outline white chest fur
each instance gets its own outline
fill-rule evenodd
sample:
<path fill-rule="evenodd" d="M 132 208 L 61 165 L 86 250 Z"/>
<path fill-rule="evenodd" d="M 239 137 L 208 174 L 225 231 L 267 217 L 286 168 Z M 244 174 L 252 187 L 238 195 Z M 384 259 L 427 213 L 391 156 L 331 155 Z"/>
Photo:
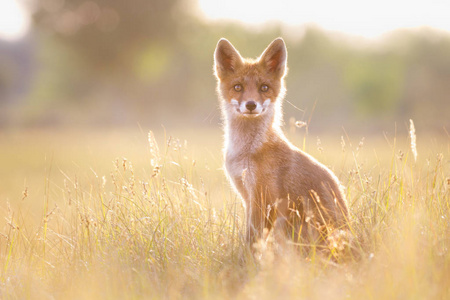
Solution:
<path fill-rule="evenodd" d="M 250 159 L 250 155 L 247 155 L 240 153 L 239 154 L 227 151 L 225 158 L 225 165 L 228 176 L 233 185 L 242 198 L 249 200 L 252 195 L 252 189 L 256 186 L 255 166 L 254 162 Z"/>

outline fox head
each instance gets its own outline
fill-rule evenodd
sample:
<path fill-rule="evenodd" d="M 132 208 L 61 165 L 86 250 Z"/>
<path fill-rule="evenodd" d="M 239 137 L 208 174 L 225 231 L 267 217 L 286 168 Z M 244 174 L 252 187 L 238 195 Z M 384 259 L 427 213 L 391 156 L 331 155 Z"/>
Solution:
<path fill-rule="evenodd" d="M 228 117 L 233 116 L 245 118 L 257 118 L 266 114 L 276 112 L 285 93 L 284 80 L 287 70 L 286 64 L 287 60 L 287 51 L 283 39 L 277 38 L 266 48 L 259 58 L 255 60 L 249 59 L 244 59 L 228 40 L 222 38 L 217 44 L 214 56 L 215 60 L 214 70 L 218 81 L 218 91 L 225 112 Z"/>

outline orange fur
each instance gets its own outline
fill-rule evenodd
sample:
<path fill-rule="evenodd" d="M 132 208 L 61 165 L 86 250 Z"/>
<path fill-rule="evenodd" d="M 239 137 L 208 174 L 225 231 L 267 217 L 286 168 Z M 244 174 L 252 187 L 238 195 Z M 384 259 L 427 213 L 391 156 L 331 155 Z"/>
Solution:
<path fill-rule="evenodd" d="M 246 238 L 250 244 L 262 237 L 263 229 L 279 228 L 294 233 L 295 239 L 306 238 L 310 240 L 323 237 L 323 228 L 342 228 L 346 226 L 348 219 L 347 205 L 338 180 L 330 170 L 312 157 L 292 145 L 286 138 L 281 129 L 282 110 L 281 106 L 285 93 L 284 78 L 286 74 L 287 51 L 283 40 L 279 38 L 272 42 L 258 59 L 252 60 L 242 58 L 238 51 L 225 39 L 219 40 L 215 52 L 215 74 L 218 80 L 217 88 L 224 120 L 225 140 L 224 152 L 226 173 L 234 187 L 243 199 L 246 210 L 247 224 Z"/>

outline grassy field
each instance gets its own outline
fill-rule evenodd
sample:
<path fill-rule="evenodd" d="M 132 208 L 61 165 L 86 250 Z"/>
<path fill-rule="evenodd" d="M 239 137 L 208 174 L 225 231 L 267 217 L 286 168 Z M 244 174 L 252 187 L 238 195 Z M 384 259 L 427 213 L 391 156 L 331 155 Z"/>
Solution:
<path fill-rule="evenodd" d="M 344 185 L 352 217 L 351 229 L 354 234 L 351 253 L 336 261 L 313 251 L 307 255 L 289 251 L 279 256 L 268 247 L 259 249 L 259 258 L 252 258 L 243 241 L 244 222 L 242 205 L 227 183 L 222 171 L 221 130 L 215 129 L 154 130 L 149 136 L 149 129 L 82 131 L 29 130 L 0 132 L 0 299 L 336 299 L 450 299 L 450 137 L 445 133 L 432 135 L 418 132 L 416 149 L 408 134 L 380 134 L 372 136 L 314 136 L 305 134 L 304 128 L 290 134 L 291 140 L 334 170 Z"/>

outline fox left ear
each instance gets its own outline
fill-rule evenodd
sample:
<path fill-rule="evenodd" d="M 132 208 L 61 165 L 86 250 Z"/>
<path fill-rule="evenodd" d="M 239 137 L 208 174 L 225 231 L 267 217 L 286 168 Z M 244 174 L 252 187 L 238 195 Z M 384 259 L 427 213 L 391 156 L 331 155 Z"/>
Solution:
<path fill-rule="evenodd" d="M 268 71 L 275 74 L 279 78 L 285 77 L 286 72 L 287 52 L 285 44 L 282 38 L 277 38 L 268 46 L 260 57 L 259 60 L 265 67 Z"/>
<path fill-rule="evenodd" d="M 222 38 L 218 43 L 215 50 L 214 57 L 215 65 L 214 67 L 217 78 L 225 78 L 227 75 L 232 74 L 243 64 L 243 60 L 240 54 L 228 40 Z"/>

